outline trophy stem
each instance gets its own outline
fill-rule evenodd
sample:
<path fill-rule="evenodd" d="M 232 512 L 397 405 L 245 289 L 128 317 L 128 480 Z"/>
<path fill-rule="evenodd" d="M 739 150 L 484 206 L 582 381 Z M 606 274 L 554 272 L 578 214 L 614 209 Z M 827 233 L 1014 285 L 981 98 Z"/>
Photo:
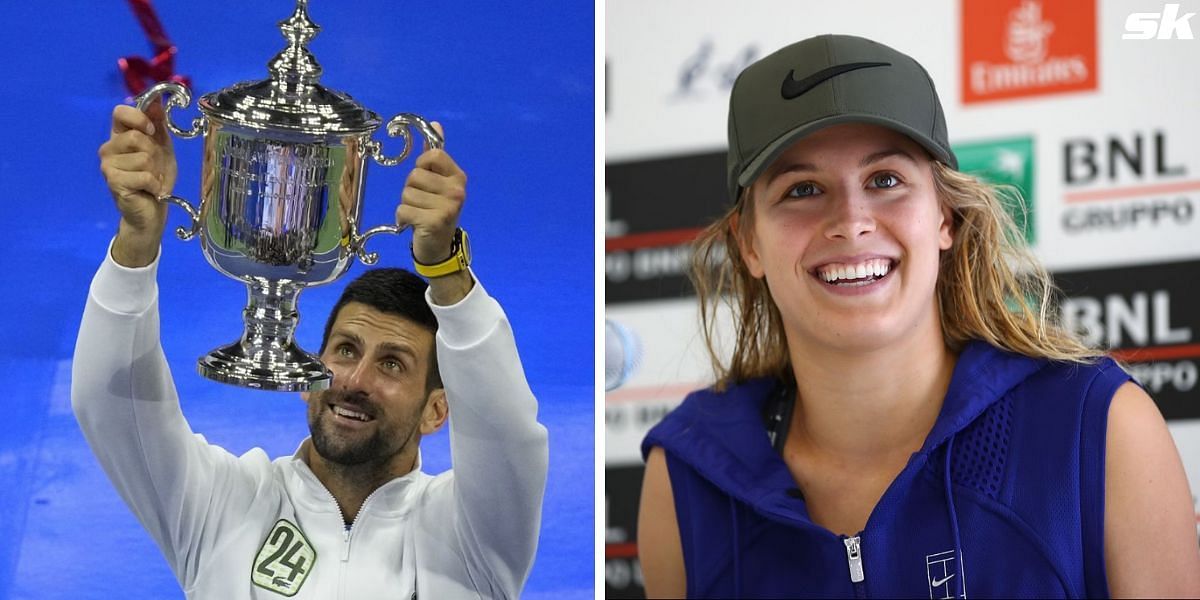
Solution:
<path fill-rule="evenodd" d="M 201 375 L 221 382 L 259 389 L 279 391 L 316 391 L 328 388 L 332 375 L 316 357 L 300 349 L 294 342 L 294 332 L 299 319 L 296 307 L 298 296 L 304 286 L 286 281 L 274 281 L 261 278 L 247 280 L 248 300 L 244 313 L 245 330 L 239 341 L 211 352 L 198 361 L 198 369 Z"/>
<path fill-rule="evenodd" d="M 299 317 L 296 307 L 298 296 L 303 287 L 283 281 L 273 281 L 256 278 L 247 284 L 248 292 L 248 302 L 243 314 L 246 327 L 241 343 L 248 350 L 256 354 L 264 353 L 274 355 L 278 355 L 294 345 L 294 333 Z"/>

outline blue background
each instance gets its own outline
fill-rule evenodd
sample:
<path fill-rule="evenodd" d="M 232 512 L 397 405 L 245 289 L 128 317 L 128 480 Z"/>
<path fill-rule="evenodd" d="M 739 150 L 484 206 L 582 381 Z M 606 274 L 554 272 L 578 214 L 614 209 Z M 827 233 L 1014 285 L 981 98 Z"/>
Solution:
<path fill-rule="evenodd" d="M 350 93 L 385 119 L 398 112 L 415 112 L 445 124 L 448 150 L 470 176 L 462 225 L 471 232 L 477 276 L 507 310 L 551 441 L 550 469 L 539 552 L 525 598 L 593 598 L 594 398 L 594 6 L 545 0 L 498 4 L 316 0 L 309 14 L 324 29 L 309 46 L 325 70 L 321 84 Z M 84 443 L 69 408 L 70 360 L 88 285 L 117 225 L 117 214 L 100 174 L 96 152 L 109 133 L 111 108 L 129 97 L 115 61 L 128 54 L 149 57 L 151 49 L 126 2 L 0 2 L 8 26 L 0 42 L 6 92 L 0 96 L 0 188 L 5 226 L 2 264 L 7 288 L 0 298 L 0 362 L 8 379 L 0 437 L 0 598 L 182 598 L 161 554 L 115 493 Z M 210 382 L 195 374 L 195 358 L 240 336 L 245 287 L 208 266 L 196 242 L 182 243 L 169 235 L 164 240 L 159 276 L 164 345 L 192 429 L 237 454 L 259 445 L 272 456 L 291 454 L 308 432 L 299 395 L 256 392 Z M 285 45 L 276 25 L 294 9 L 288 0 L 251 1 L 155 2 L 165 28 L 179 49 L 175 71 L 191 76 L 196 97 L 239 81 L 265 78 L 267 61 Z M 369 166 L 363 225 L 390 223 L 411 161 L 400 167 Z M 315 351 L 325 317 L 348 278 L 301 294 L 298 343 Z M 181 171 L 175 193 L 198 201 L 201 140 L 174 140 Z M 410 267 L 407 235 L 372 239 L 382 265 Z M 442 432 L 422 444 L 426 471 L 438 472 L 451 466 L 446 434 Z M 172 115 L 179 124 L 198 114 L 194 105 Z M 173 207 L 168 230 L 183 222 L 183 212 Z M 390 154 L 400 143 L 377 134 Z M 346 277 L 363 272 L 357 264 Z"/>

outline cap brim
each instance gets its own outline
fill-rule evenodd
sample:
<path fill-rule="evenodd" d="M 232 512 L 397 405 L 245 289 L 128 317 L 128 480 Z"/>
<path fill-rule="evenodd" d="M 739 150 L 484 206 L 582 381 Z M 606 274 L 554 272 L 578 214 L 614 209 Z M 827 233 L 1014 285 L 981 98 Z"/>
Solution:
<path fill-rule="evenodd" d="M 766 146 L 738 175 L 738 185 L 742 188 L 748 187 L 791 145 L 802 138 L 826 127 L 844 123 L 864 123 L 882 126 L 906 135 L 923 147 L 936 159 L 957 170 L 958 166 L 957 159 L 952 153 L 940 148 L 929 140 L 926 135 L 898 122 L 876 115 L 854 114 L 842 114 L 812 121 L 788 131 Z"/>

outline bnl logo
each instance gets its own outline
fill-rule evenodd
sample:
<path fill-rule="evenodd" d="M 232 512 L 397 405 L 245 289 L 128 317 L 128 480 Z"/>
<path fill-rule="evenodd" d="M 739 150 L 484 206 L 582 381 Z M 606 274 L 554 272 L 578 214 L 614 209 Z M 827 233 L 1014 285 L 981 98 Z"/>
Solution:
<path fill-rule="evenodd" d="M 961 590 L 961 595 L 956 597 L 966 599 L 965 581 L 961 580 L 962 576 L 955 551 L 952 550 L 926 556 L 927 580 L 929 584 L 930 599 L 949 600 L 956 598 L 954 590 Z M 959 581 L 955 582 L 956 577 Z"/>
<path fill-rule="evenodd" d="M 1171 39 L 1195 39 L 1189 21 L 1196 13 L 1190 12 L 1180 15 L 1180 4 L 1165 4 L 1162 13 L 1130 13 L 1125 22 L 1125 32 L 1121 39 L 1143 40 L 1156 39 L 1162 40 Z"/>

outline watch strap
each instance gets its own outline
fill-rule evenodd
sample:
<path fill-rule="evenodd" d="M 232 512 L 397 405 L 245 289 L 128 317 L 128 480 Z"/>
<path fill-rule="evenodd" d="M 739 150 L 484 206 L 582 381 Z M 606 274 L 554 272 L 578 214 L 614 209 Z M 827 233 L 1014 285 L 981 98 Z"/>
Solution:
<path fill-rule="evenodd" d="M 444 261 L 434 264 L 422 264 L 414 257 L 413 261 L 416 272 L 425 278 L 441 277 L 465 270 L 470 266 L 470 257 L 467 249 L 469 244 L 465 230 L 460 227 L 456 229 L 452 243 L 451 256 Z"/>

